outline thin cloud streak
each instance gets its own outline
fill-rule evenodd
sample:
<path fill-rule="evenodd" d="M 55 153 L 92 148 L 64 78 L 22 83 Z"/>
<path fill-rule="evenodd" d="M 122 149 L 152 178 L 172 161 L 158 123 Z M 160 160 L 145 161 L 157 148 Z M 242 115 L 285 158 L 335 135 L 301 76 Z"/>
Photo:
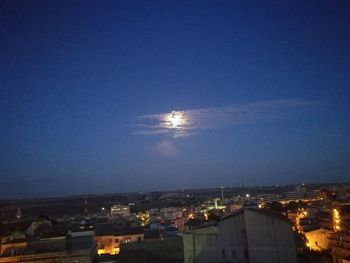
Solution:
<path fill-rule="evenodd" d="M 167 130 L 158 129 L 156 130 L 146 130 L 136 131 L 131 134 L 135 135 L 155 135 L 164 134 L 170 132 Z"/>
<path fill-rule="evenodd" d="M 220 107 L 193 109 L 138 116 L 136 119 L 137 122 L 135 126 L 141 130 L 131 133 L 135 135 L 163 135 L 170 136 L 174 138 L 187 137 L 199 133 L 200 130 L 224 128 L 232 126 L 265 123 L 270 123 L 292 118 L 305 113 L 305 111 L 313 107 L 322 105 L 316 101 L 288 100 L 276 100 L 274 101 L 264 101 L 247 104 L 239 104 Z M 181 125 L 173 126 L 169 125 L 169 116 L 181 116 L 183 119 Z"/>

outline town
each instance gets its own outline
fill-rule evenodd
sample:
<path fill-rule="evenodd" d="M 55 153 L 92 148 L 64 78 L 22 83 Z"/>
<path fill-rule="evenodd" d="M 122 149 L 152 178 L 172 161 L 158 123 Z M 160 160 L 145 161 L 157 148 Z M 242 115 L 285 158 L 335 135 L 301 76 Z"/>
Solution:
<path fill-rule="evenodd" d="M 20 200 L 1 200 L 0 204 L 1 226 L 0 224 L 1 248 L 0 263 L 11 262 L 170 262 L 178 263 L 229 262 L 350 262 L 350 184 L 301 184 L 284 186 L 263 186 L 219 187 L 208 189 L 191 189 L 175 191 L 124 193 L 118 194 L 92 195 Z"/>

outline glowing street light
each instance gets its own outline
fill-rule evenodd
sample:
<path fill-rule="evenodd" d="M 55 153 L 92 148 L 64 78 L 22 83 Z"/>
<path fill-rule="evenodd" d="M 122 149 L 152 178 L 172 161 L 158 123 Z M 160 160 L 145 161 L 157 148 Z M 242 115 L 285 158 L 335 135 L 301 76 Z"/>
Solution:
<path fill-rule="evenodd" d="M 341 230 L 341 226 L 340 228 L 341 222 L 340 215 L 338 210 L 337 209 L 333 209 L 333 228 L 335 232 L 337 232 Z"/>

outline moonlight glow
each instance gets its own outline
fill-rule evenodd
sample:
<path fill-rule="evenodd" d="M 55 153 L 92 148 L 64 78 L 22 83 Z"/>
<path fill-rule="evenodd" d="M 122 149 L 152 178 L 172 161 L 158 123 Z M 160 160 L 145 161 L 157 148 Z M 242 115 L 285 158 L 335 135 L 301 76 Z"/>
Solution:
<path fill-rule="evenodd" d="M 167 128 L 176 129 L 182 129 L 186 123 L 187 119 L 183 112 L 175 111 L 174 111 L 170 113 L 165 117 L 164 121 L 167 127 Z"/>

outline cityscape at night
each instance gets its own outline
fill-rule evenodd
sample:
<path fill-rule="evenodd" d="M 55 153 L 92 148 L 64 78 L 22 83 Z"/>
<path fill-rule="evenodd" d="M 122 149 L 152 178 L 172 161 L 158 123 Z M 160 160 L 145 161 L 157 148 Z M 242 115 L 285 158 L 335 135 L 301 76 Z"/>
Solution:
<path fill-rule="evenodd" d="M 325 1 L 101 0 L 0 0 L 0 263 L 163 263 L 350 263 L 350 1 Z"/>

